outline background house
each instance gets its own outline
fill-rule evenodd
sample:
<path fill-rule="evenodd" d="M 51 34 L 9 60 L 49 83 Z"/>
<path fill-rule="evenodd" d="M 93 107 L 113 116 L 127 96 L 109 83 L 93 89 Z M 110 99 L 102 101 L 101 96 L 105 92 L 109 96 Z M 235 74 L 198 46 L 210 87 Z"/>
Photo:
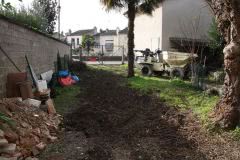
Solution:
<path fill-rule="evenodd" d="M 200 42 L 206 40 L 207 34 L 208 31 L 213 18 L 213 16 L 204 0 L 169 0 L 161 3 L 158 9 L 154 11 L 152 16 L 144 15 L 137 15 L 135 23 L 135 49 L 142 49 L 149 48 L 154 51 L 154 50 L 159 48 L 163 50 L 170 50 L 174 48 L 178 48 L 186 44 L 193 40 L 193 39 Z"/>
<path fill-rule="evenodd" d="M 79 30 L 75 32 L 71 33 L 71 30 L 69 34 L 68 32 L 67 38 L 67 42 L 70 44 L 72 44 L 72 48 L 75 49 L 75 48 L 79 48 L 79 47 L 82 43 L 82 39 L 83 35 L 92 35 L 92 36 L 96 34 L 97 34 L 97 29 L 95 26 L 93 29 Z"/>
<path fill-rule="evenodd" d="M 98 34 L 94 35 L 95 43 L 94 51 L 99 53 L 103 52 L 105 56 L 122 56 L 123 52 L 126 56 L 127 55 L 126 51 L 127 47 L 127 33 L 128 29 L 126 28 L 122 30 L 121 31 L 118 27 L 116 30 L 110 30 L 108 29 L 104 30 L 100 30 L 100 32 Z"/>
<path fill-rule="evenodd" d="M 110 30 L 108 29 L 104 30 L 100 29 L 100 32 L 97 32 L 97 28 L 95 26 L 93 29 L 83 30 L 81 30 L 71 33 L 71 30 L 68 31 L 70 32 L 66 34 L 68 43 L 71 44 L 73 49 L 79 48 L 81 46 L 82 42 L 83 35 L 90 35 L 94 37 L 94 45 L 89 51 L 85 48 L 78 51 L 81 52 L 83 56 L 96 56 L 103 53 L 105 57 L 106 56 L 121 56 L 123 55 L 127 56 L 127 43 L 128 37 L 127 39 L 128 28 L 123 28 L 125 29 L 121 30 L 118 28 L 115 30 Z"/>

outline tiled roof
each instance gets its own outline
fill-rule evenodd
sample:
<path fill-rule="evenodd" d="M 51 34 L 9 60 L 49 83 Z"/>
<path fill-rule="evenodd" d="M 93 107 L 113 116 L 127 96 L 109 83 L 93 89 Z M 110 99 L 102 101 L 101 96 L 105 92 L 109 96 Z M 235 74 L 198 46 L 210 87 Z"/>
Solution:
<path fill-rule="evenodd" d="M 93 34 L 94 33 L 94 29 L 89 29 L 85 30 L 79 30 L 75 32 L 74 32 L 69 36 L 80 36 L 86 34 Z"/>
<path fill-rule="evenodd" d="M 94 35 L 95 36 L 106 36 L 117 35 L 117 30 L 105 30 L 101 32 Z M 119 31 L 119 34 L 127 34 L 128 32 L 128 28 L 127 27 L 124 29 Z"/>

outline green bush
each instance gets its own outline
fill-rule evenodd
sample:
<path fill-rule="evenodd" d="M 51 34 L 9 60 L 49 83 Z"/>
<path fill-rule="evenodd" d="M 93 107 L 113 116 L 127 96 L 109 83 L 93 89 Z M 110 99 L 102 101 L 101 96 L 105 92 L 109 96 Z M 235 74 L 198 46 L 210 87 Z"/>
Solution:
<path fill-rule="evenodd" d="M 33 29 L 46 33 L 46 19 L 40 16 L 35 15 L 33 11 L 33 9 L 27 9 L 23 6 L 19 9 L 17 10 L 16 8 L 12 7 L 10 3 L 5 3 L 7 4 L 0 4 L 0 15 L 2 15 L 16 22 L 27 26 Z"/>

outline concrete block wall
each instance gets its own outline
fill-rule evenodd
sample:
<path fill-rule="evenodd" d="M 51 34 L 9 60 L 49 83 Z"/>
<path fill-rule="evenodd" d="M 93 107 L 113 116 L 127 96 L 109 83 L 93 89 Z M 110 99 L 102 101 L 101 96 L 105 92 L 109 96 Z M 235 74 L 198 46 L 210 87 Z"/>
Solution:
<path fill-rule="evenodd" d="M 45 35 L 41 33 L 28 28 L 11 21 L 4 17 L 0 17 L 0 46 L 6 51 L 8 55 L 16 64 L 22 71 L 26 71 L 27 65 L 25 58 L 25 55 L 27 55 L 30 63 L 37 75 L 38 75 L 51 69 L 54 69 L 54 63 L 57 59 L 58 50 L 61 56 L 65 54 L 70 55 L 70 46 L 58 40 Z M 6 94 L 6 88 L 7 74 L 9 73 L 18 72 L 3 53 L 0 50 L 0 97 L 4 97 Z"/>

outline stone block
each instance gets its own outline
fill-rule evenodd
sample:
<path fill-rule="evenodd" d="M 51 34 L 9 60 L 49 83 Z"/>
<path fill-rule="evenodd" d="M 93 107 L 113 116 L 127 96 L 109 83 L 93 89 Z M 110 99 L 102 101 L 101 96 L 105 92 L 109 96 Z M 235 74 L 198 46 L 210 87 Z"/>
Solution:
<path fill-rule="evenodd" d="M 8 145 L 8 141 L 5 139 L 0 139 L 0 147 L 3 147 Z"/>
<path fill-rule="evenodd" d="M 8 144 L 8 145 L 2 148 L 0 148 L 0 153 L 13 154 L 15 153 L 16 149 L 16 144 Z"/>

